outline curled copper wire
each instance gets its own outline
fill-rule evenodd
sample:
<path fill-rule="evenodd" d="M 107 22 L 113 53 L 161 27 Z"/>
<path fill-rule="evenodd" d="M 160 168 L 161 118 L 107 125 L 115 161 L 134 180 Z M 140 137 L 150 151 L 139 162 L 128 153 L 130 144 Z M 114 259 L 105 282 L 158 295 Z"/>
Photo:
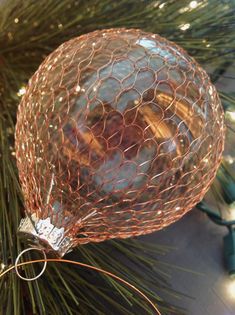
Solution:
<path fill-rule="evenodd" d="M 16 130 L 16 152 L 18 169 L 25 200 L 26 211 L 44 219 L 50 217 L 51 222 L 59 228 L 64 227 L 65 231 L 73 240 L 73 245 L 101 241 L 112 238 L 126 238 L 159 230 L 180 218 L 202 199 L 215 175 L 220 162 L 224 143 L 224 121 L 222 107 L 215 88 L 211 83 L 207 74 L 184 50 L 175 44 L 157 35 L 134 29 L 111 29 L 96 31 L 73 39 L 63 44 L 46 58 L 29 82 L 28 87 L 19 107 Z"/>

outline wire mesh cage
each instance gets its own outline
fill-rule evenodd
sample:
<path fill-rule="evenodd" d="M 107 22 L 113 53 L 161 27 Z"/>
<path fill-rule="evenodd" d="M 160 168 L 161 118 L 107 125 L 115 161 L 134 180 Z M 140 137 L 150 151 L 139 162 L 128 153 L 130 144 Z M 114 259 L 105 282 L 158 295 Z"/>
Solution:
<path fill-rule="evenodd" d="M 26 211 L 32 223 L 38 225 L 34 235 L 49 242 L 51 238 L 58 246 L 67 236 L 68 247 L 89 242 L 98 242 L 112 238 L 125 238 L 148 233 L 161 229 L 180 218 L 202 199 L 215 175 L 221 159 L 224 140 L 224 124 L 223 111 L 216 91 L 204 70 L 185 51 L 175 44 L 157 35 L 134 29 L 111 29 L 92 32 L 64 43 L 45 59 L 30 81 L 25 95 L 19 107 L 16 131 L 16 152 L 18 168 L 24 194 Z M 26 224 L 21 228 L 22 232 L 27 232 Z"/>

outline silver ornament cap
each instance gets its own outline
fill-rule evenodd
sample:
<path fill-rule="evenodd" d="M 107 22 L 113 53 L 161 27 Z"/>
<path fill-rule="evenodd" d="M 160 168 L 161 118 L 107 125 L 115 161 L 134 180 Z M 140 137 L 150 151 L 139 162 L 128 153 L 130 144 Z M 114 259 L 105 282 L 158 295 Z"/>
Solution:
<path fill-rule="evenodd" d="M 73 244 L 72 239 L 65 235 L 65 231 L 63 227 L 59 228 L 55 226 L 51 223 L 51 219 L 49 217 L 45 219 L 39 219 L 34 212 L 31 216 L 27 216 L 21 220 L 18 230 L 19 236 L 29 245 L 35 246 L 39 248 L 43 249 L 47 252 L 52 252 L 57 256 L 61 257 L 70 251 Z"/>

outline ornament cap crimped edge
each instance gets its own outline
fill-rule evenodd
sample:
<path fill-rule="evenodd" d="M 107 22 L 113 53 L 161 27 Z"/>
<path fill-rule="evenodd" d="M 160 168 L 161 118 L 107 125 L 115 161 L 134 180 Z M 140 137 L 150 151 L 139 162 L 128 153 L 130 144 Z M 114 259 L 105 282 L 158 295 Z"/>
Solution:
<path fill-rule="evenodd" d="M 34 212 L 31 216 L 27 216 L 21 220 L 18 230 L 18 235 L 26 242 L 30 245 L 39 247 L 43 249 L 47 252 L 51 252 L 55 254 L 60 257 L 61 257 L 68 253 L 73 245 L 72 239 L 65 235 L 65 231 L 63 227 L 59 228 L 53 225 L 50 218 L 42 219 L 38 218 Z"/>

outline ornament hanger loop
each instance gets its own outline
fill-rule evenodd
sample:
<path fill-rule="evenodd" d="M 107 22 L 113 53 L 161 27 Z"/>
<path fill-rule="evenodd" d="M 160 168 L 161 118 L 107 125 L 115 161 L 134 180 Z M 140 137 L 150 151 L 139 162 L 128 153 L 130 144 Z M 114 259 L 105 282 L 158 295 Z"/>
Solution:
<path fill-rule="evenodd" d="M 22 251 L 17 257 L 14 265 L 17 276 L 23 280 L 28 281 L 33 281 L 39 278 L 45 271 L 47 264 L 46 258 L 47 259 L 45 251 L 43 249 L 32 247 L 34 248 L 28 248 Z M 40 251 L 43 255 L 45 260 L 44 263 L 43 267 L 40 273 L 36 276 L 32 278 L 28 278 L 21 276 L 18 270 L 18 264 L 20 259 L 23 254 L 29 251 L 33 251 L 32 250 Z"/>

